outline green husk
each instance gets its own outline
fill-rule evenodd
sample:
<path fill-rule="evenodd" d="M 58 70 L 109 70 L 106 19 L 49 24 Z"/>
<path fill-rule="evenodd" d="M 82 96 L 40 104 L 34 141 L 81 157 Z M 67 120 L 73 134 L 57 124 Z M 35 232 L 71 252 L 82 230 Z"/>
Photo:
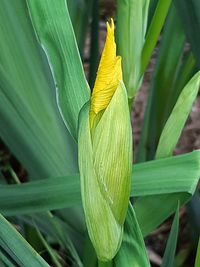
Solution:
<path fill-rule="evenodd" d="M 89 103 L 86 104 L 80 114 L 78 146 L 79 146 L 79 163 L 81 183 L 81 191 L 87 226 L 90 238 L 95 248 L 99 260 L 104 261 L 109 261 L 115 256 L 121 244 L 123 231 L 123 226 L 128 206 L 128 202 L 130 194 L 130 188 L 132 161 L 132 149 L 131 140 L 132 136 L 131 132 L 130 119 L 126 90 L 123 84 L 120 83 L 111 101 L 102 116 L 95 129 L 93 129 L 93 135 L 91 139 L 91 134 L 89 118 Z"/>

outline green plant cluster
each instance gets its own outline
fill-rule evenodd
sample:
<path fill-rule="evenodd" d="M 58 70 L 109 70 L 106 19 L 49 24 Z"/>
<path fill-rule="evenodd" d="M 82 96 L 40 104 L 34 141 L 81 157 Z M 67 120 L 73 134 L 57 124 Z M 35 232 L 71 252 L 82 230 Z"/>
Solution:
<path fill-rule="evenodd" d="M 99 32 L 99 0 L 0 0 L 0 137 L 27 172 L 27 181 L 22 183 L 18 174 L 0 151 L 0 266 L 5 267 L 69 266 L 80 267 L 144 267 L 151 266 L 144 240 L 155 229 L 167 218 L 175 213 L 171 230 L 163 257 L 161 267 L 185 267 L 185 260 L 192 249 L 189 248 L 176 254 L 176 249 L 179 225 L 179 208 L 188 202 L 187 207 L 194 233 L 197 252 L 194 267 L 200 267 L 200 244 L 197 248 L 200 231 L 200 195 L 197 187 L 200 175 L 200 150 L 174 157 L 173 153 L 198 93 L 200 84 L 200 0 L 118 0 L 116 12 L 116 32 L 117 54 L 122 57 L 122 67 L 124 83 L 126 87 L 130 111 L 134 105 L 136 96 L 142 86 L 143 78 L 155 47 L 157 52 L 157 57 L 150 83 L 139 146 L 132 167 L 130 198 L 123 231 L 122 242 L 115 257 L 109 261 L 99 261 L 88 234 L 82 204 L 80 181 L 80 171 L 78 165 L 78 150 L 84 149 L 84 140 L 78 148 L 78 133 L 80 125 L 80 113 L 89 101 L 97 69 L 99 54 L 98 40 Z M 84 50 L 88 25 L 90 25 L 91 46 L 89 56 L 89 83 L 87 82 L 81 59 Z M 88 151 L 83 150 L 87 162 Z M 102 215 L 98 225 L 105 221 Z M 5 170 L 9 174 L 10 180 L 5 174 Z M 189 47 L 186 52 L 185 46 L 189 43 Z"/>

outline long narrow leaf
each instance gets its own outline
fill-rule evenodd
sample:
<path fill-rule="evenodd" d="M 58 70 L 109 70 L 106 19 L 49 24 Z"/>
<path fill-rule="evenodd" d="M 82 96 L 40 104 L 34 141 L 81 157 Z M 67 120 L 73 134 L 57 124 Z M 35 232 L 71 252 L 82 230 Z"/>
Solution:
<path fill-rule="evenodd" d="M 158 147 L 157 154 L 157 158 L 166 157 L 172 153 L 178 141 L 181 132 L 196 96 L 198 92 L 200 80 L 200 72 L 198 72 L 190 81 L 185 87 L 182 92 L 170 116 L 162 133 Z M 160 196 L 154 196 L 144 197 L 137 200 L 135 206 L 136 213 L 141 227 L 144 235 L 148 234 L 152 230 L 171 214 L 175 211 L 175 206 L 178 201 L 180 201 L 180 205 L 185 204 L 190 198 L 190 196 L 183 194 L 177 193 L 179 194 L 168 194 Z M 159 214 L 158 211 L 154 217 L 153 215 L 156 210 L 159 210 Z M 163 204 L 167 201 L 167 205 Z M 158 208 L 162 205 L 162 209 Z M 148 206 L 148 212 L 146 211 Z"/>
<path fill-rule="evenodd" d="M 195 267 L 199 267 L 200 265 L 200 238 L 199 240 L 198 246 L 197 250 L 195 263 Z"/>
<path fill-rule="evenodd" d="M 200 26 L 200 11 L 199 13 L 200 8 L 200 4 L 199 0 L 189 0 L 191 1 L 185 0 L 175 0 L 174 2 L 177 8 L 178 13 L 182 21 L 187 38 L 191 45 L 191 47 L 197 62 L 198 68 L 200 68 L 200 50 L 199 52 L 200 40 L 199 32 Z"/>
<path fill-rule="evenodd" d="M 0 188 L 0 210 L 4 215 L 29 214 L 33 212 L 37 212 L 62 208 L 71 206 L 76 204 L 80 204 L 81 200 L 80 192 L 79 175 L 76 174 L 71 176 L 48 179 L 44 179 L 39 181 L 26 183 L 21 185 L 2 185 Z M 200 174 L 200 151 L 196 151 L 191 153 L 183 155 L 134 165 L 132 186 L 131 193 L 132 196 L 149 196 L 157 194 L 176 193 L 185 192 L 188 197 L 194 193 Z M 149 207 L 144 216 L 148 216 L 151 211 L 154 208 L 153 205 Z M 137 212 L 143 212 L 144 208 L 137 208 L 138 204 L 136 206 Z M 161 210 L 168 212 L 168 207 L 170 210 L 171 205 Z M 152 219 L 144 222 L 151 224 L 151 220 L 154 220 L 155 216 Z M 161 212 L 160 217 L 165 216 Z M 160 202 L 156 202 L 156 207 Z"/>
<path fill-rule="evenodd" d="M 152 196 L 148 196 L 140 199 L 140 201 L 136 202 L 135 207 L 136 213 L 141 230 L 143 234 L 143 236 L 146 236 L 151 232 L 167 218 L 175 212 L 177 207 L 177 202 L 179 202 L 181 207 L 183 205 L 190 200 L 191 196 L 190 194 L 186 193 L 170 193 L 172 194 L 167 194 Z"/>
<path fill-rule="evenodd" d="M 7 253 L 4 253 L 0 248 L 0 266 L 3 267 L 16 267 L 13 263 L 14 261 L 8 257 L 9 256 L 5 254 Z"/>
<path fill-rule="evenodd" d="M 148 31 L 145 43 L 143 49 L 142 55 L 142 59 L 141 74 L 143 74 L 149 62 L 151 55 L 156 44 L 162 28 L 166 17 L 168 13 L 169 8 L 171 4 L 172 0 L 159 0 L 157 4 L 156 9 L 149 28 Z"/>
<path fill-rule="evenodd" d="M 200 84 L 200 70 L 188 83 L 182 91 L 172 112 L 169 118 L 166 123 L 161 135 L 156 153 L 156 158 L 160 158 L 169 156 L 172 154 L 180 136 L 182 130 L 186 121 L 193 104 L 194 100 L 195 100 L 199 90 Z"/>
<path fill-rule="evenodd" d="M 51 258 L 53 263 L 54 263 L 55 267 L 62 267 L 59 261 L 58 260 L 58 253 L 55 251 L 53 249 L 48 243 L 43 236 L 38 228 L 36 224 L 35 223 L 35 227 L 38 235 L 41 241 L 48 252 Z"/>
<path fill-rule="evenodd" d="M 76 147 L 71 137 L 64 126 L 56 104 L 55 95 L 55 87 L 50 73 L 50 69 L 46 61 L 44 54 L 37 43 L 26 6 L 26 1 L 22 0 L 12 1 L 2 0 L 0 7 L 0 60 L 1 64 L 0 69 L 0 136 L 10 149 L 26 168 L 33 179 L 34 178 L 40 176 L 44 177 L 62 175 L 73 172 L 77 170 L 76 157 Z"/>
<path fill-rule="evenodd" d="M 80 54 L 82 55 L 84 47 L 85 41 L 87 34 L 87 29 L 90 18 L 90 14 L 91 16 L 93 1 L 95 0 L 67 0 L 67 3 L 69 11 L 70 16 L 75 34 L 77 43 L 79 48 Z"/>
<path fill-rule="evenodd" d="M 22 267 L 28 267 L 26 266 L 35 267 L 47 267 L 49 266 L 39 255 L 26 241 L 10 224 L 1 214 L 0 217 L 0 248 L 4 250 L 7 254 L 9 254 L 16 263 L 17 264 Z"/>
<path fill-rule="evenodd" d="M 176 102 L 179 92 L 184 87 L 177 86 L 176 81 L 182 78 L 181 74 L 177 72 L 180 69 L 181 65 L 185 41 L 185 36 L 182 25 L 175 8 L 172 3 L 165 25 L 162 35 L 160 47 L 159 46 L 158 58 L 153 73 L 148 95 L 147 106 L 145 112 L 139 146 L 137 156 L 137 162 L 148 160 L 154 158 L 154 156 L 159 138 L 164 125 L 170 114 L 171 110 Z"/>
<path fill-rule="evenodd" d="M 175 216 L 173 222 L 169 237 L 167 243 L 167 244 L 163 258 L 162 264 L 161 267 L 173 267 L 174 265 L 175 252 L 176 250 L 178 236 L 179 222 L 179 205 L 178 205 Z"/>
<path fill-rule="evenodd" d="M 62 249 L 67 250 L 69 255 L 68 255 L 76 265 L 78 267 L 82 266 L 81 260 L 80 259 L 75 248 L 79 251 L 79 254 L 83 253 L 82 252 L 81 244 L 83 244 L 84 240 L 82 231 L 79 227 L 78 231 L 79 230 L 78 232 L 77 229 L 72 229 L 72 227 L 62 220 L 55 215 L 49 215 L 49 213 L 38 213 L 40 214 L 30 215 L 21 215 L 18 217 L 20 221 L 24 222 L 29 225 L 34 227 L 36 223 L 39 230 L 48 237 L 58 242 Z"/>
<path fill-rule="evenodd" d="M 131 100 L 133 98 L 139 88 L 141 77 L 140 73 L 141 65 L 141 59 L 142 51 L 145 40 L 149 2 L 149 0 L 144 0 L 140 1 L 136 0 L 117 0 L 117 45 L 118 53 L 122 58 L 123 77 L 128 94 L 128 96 Z"/>
<path fill-rule="evenodd" d="M 39 40 L 46 53 L 52 68 L 55 80 L 57 84 L 58 101 L 64 121 L 72 135 L 76 140 L 77 134 L 78 115 L 82 106 L 88 101 L 90 93 L 84 74 L 83 69 L 77 47 L 74 34 L 69 15 L 66 2 L 65 0 L 59 0 L 55 1 L 47 0 L 39 1 L 41 0 L 28 0 L 29 8 L 33 23 Z"/>
<path fill-rule="evenodd" d="M 124 227 L 124 232 L 125 230 L 123 237 L 122 245 L 118 253 L 114 259 L 114 266 L 119 267 L 136 267 L 134 266 L 150 267 L 150 265 L 147 254 L 144 241 L 143 238 L 135 213 L 131 205 L 130 203 Z"/>

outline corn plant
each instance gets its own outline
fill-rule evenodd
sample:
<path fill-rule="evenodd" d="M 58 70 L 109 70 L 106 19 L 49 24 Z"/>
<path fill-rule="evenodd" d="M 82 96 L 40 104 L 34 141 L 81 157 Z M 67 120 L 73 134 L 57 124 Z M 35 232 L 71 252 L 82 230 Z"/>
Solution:
<path fill-rule="evenodd" d="M 27 181 L 22 184 L 18 175 L 8 162 L 6 167 L 12 182 L 6 179 L 3 168 L 0 173 L 0 266 L 81 266 L 93 267 L 98 266 L 134 266 L 150 266 L 147 250 L 143 239 L 175 211 L 175 215 L 161 266 L 174 266 L 174 262 L 179 222 L 179 207 L 188 202 L 196 190 L 200 174 L 200 150 L 177 156 L 172 155 L 199 89 L 200 77 L 194 55 L 190 51 L 187 57 L 180 63 L 186 36 L 181 23 L 185 13 L 179 9 L 180 1 L 162 0 L 154 1 L 117 0 L 116 29 L 112 17 L 107 21 L 107 35 L 94 84 L 91 89 L 86 79 L 81 59 L 89 16 L 94 16 L 97 1 L 33 0 L 1 0 L 0 12 L 0 136 L 6 145 L 28 172 Z M 153 77 L 137 157 L 133 158 L 130 113 L 142 83 L 145 72 L 162 29 L 162 38 L 158 58 Z M 91 57 L 95 70 L 98 49 Z M 159 91 L 161 83 L 164 87 L 165 94 L 162 99 Z M 90 84 L 93 84 L 94 71 L 91 67 Z M 157 121 L 156 134 L 150 130 Z M 199 264 L 199 247 L 195 267 Z M 167 74 L 159 77 L 161 68 Z M 167 49 L 171 44 L 171 50 L 167 59 Z M 166 104 L 159 105 L 159 101 L 166 100 Z M 156 104 L 159 108 L 153 113 Z M 98 24 L 93 18 L 95 28 Z M 150 151 L 146 149 L 150 142 Z"/>

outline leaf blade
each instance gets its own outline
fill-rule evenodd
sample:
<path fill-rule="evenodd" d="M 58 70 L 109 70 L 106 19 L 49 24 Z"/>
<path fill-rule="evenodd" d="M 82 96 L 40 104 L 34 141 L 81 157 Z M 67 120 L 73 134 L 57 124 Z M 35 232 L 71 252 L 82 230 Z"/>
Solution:
<path fill-rule="evenodd" d="M 54 77 L 57 84 L 57 99 L 64 122 L 74 138 L 77 139 L 77 133 L 78 115 L 81 108 L 89 99 L 90 94 L 89 89 L 83 70 L 76 42 L 67 7 L 66 1 L 60 0 L 54 2 L 47 0 L 42 1 L 34 0 L 30 0 L 28 4 L 32 19 L 33 24 L 37 33 L 38 38 L 42 46 L 45 50 L 53 71 Z"/>
<path fill-rule="evenodd" d="M 164 23 L 166 17 L 170 6 L 172 1 L 173 0 L 159 0 L 156 7 L 151 23 L 148 30 L 145 43 L 143 48 L 142 55 L 142 59 L 141 74 L 142 76 L 148 64 L 152 53 L 157 41 Z"/>
<path fill-rule="evenodd" d="M 200 84 L 200 72 L 197 72 L 193 77 L 187 84 L 182 91 L 165 125 L 160 137 L 156 153 L 156 158 L 160 158 L 168 156 L 172 154 L 175 147 L 177 143 L 187 118 L 198 93 Z"/>
<path fill-rule="evenodd" d="M 143 238 L 139 225 L 137 221 L 136 215 L 133 208 L 131 204 L 129 202 L 129 207 L 126 218 L 124 228 L 124 234 L 123 238 L 122 245 L 118 253 L 114 259 L 114 266 L 119 267 L 123 266 L 124 267 L 132 267 L 137 266 L 150 267 L 150 265 L 147 254 L 144 241 Z"/>
<path fill-rule="evenodd" d="M 195 267 L 198 267 L 200 264 L 200 239 L 199 239 L 197 251 L 195 263 Z"/>
<path fill-rule="evenodd" d="M 178 236 L 179 222 L 179 205 L 178 205 L 174 218 L 170 233 L 167 243 L 163 258 L 161 267 L 173 267 L 174 265 L 175 252 L 176 250 Z"/>
<path fill-rule="evenodd" d="M 27 214 L 49 210 L 62 208 L 81 204 L 79 174 L 69 176 L 45 179 L 33 182 L 30 182 L 19 185 L 1 185 L 0 190 L 0 211 L 6 215 Z M 134 165 L 132 181 L 131 196 L 140 196 L 148 194 L 149 196 L 161 193 L 163 194 L 187 192 L 189 196 L 194 193 L 200 172 L 200 151 L 194 151 L 194 152 L 179 156 L 171 157 L 165 159 L 152 161 Z M 141 213 L 144 209 L 140 209 Z"/>
<path fill-rule="evenodd" d="M 0 57 L 1 61 L 0 74 L 0 133 L 1 137 L 10 149 L 26 168 L 33 179 L 39 176 L 47 177 L 51 175 L 63 175 L 77 171 L 76 152 L 77 148 L 71 137 L 64 126 L 57 107 L 55 99 L 55 88 L 46 59 L 36 40 L 27 9 L 26 1 L 20 0 L 13 2 L 2 0 L 0 10 L 0 34 L 2 41 L 0 44 Z"/>
<path fill-rule="evenodd" d="M 0 247 L 6 251 L 20 266 L 24 266 L 24 267 L 28 266 L 33 267 L 47 267 L 49 266 L 39 255 L 26 241 L 10 224 L 1 214 L 0 216 Z"/>

